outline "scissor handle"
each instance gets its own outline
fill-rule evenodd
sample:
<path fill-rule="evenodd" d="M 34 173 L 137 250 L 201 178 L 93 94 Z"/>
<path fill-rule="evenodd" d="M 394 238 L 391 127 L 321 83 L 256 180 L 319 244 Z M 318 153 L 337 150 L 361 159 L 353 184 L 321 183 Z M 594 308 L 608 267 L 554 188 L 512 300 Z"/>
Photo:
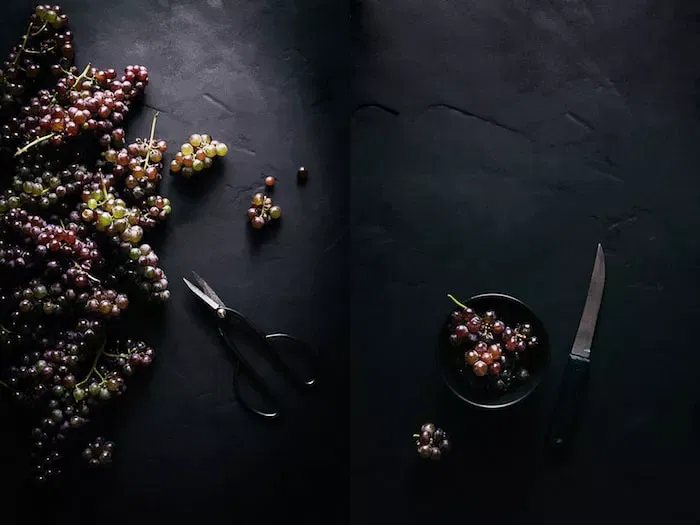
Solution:
<path fill-rule="evenodd" d="M 223 307 L 226 313 L 228 318 L 241 323 L 254 335 L 259 339 L 274 359 L 277 365 L 281 367 L 288 376 L 293 378 L 299 386 L 310 388 L 316 384 L 316 377 L 303 378 L 293 371 L 290 367 L 281 357 L 270 342 L 276 339 L 285 339 L 291 341 L 299 347 L 303 348 L 305 352 L 312 358 L 314 357 L 314 352 L 308 344 L 301 340 L 289 334 L 283 333 L 277 333 L 267 334 L 255 326 L 248 318 L 238 311 L 227 307 Z"/>
<path fill-rule="evenodd" d="M 264 336 L 268 347 L 272 346 L 268 342 L 278 339 L 285 339 L 293 342 L 298 346 L 304 349 L 306 353 L 310 354 L 313 358 L 314 353 L 311 347 L 303 341 L 291 335 L 284 333 L 272 333 Z M 291 376 L 295 378 L 303 387 L 313 387 L 316 383 L 317 379 L 315 377 L 305 378 L 299 377 L 298 374 L 294 373 L 288 365 L 279 357 L 279 353 L 273 349 L 272 352 L 278 359 Z"/>
<path fill-rule="evenodd" d="M 270 390 L 264 380 L 231 339 L 224 328 L 223 323 L 227 320 L 223 319 L 219 327 L 219 333 L 221 338 L 233 353 L 236 360 L 233 383 L 234 393 L 240 404 L 246 409 L 262 417 L 269 419 L 274 419 L 280 417 L 280 412 L 277 410 L 270 412 L 266 412 L 256 408 L 249 404 L 244 395 L 241 393 L 239 377 L 241 372 L 241 368 L 244 368 L 246 373 L 250 376 L 258 390 L 267 401 L 276 401 Z"/>

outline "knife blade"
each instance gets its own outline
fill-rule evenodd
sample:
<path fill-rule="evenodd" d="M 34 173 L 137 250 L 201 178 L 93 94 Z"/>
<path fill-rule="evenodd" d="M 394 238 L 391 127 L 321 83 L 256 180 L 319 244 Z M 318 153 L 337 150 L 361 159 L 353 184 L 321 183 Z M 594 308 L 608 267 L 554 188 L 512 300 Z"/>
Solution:
<path fill-rule="evenodd" d="M 602 300 L 605 281 L 605 259 L 602 247 L 599 243 L 583 312 L 561 383 L 548 437 L 549 444 L 554 450 L 561 451 L 568 450 L 573 436 L 581 403 L 588 377 L 591 349 L 599 311 Z"/>

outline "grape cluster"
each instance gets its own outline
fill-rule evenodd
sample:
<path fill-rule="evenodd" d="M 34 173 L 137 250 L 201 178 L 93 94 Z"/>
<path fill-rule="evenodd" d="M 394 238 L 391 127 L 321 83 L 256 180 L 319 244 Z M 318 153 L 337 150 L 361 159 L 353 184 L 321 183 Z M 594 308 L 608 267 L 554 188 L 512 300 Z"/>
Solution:
<path fill-rule="evenodd" d="M 83 450 L 82 455 L 83 459 L 88 462 L 89 466 L 94 468 L 107 466 L 112 463 L 112 458 L 115 446 L 113 442 L 107 441 L 101 436 L 96 438 Z"/>
<path fill-rule="evenodd" d="M 273 220 L 278 220 L 281 216 L 281 208 L 278 206 L 273 204 L 272 198 L 262 193 L 257 193 L 252 197 L 251 206 L 247 212 L 247 216 L 253 228 L 260 229 Z"/>
<path fill-rule="evenodd" d="M 170 169 L 171 173 L 180 173 L 184 178 L 189 178 L 196 172 L 200 172 L 211 167 L 215 158 L 225 156 L 229 150 L 225 143 L 212 139 L 208 134 L 192 134 L 186 143 L 182 144 L 180 151 L 176 154 L 175 158 L 170 164 Z"/>
<path fill-rule="evenodd" d="M 35 417 L 32 429 L 35 478 L 41 482 L 55 477 L 88 440 L 85 430 L 103 406 L 126 393 L 128 379 L 138 369 L 148 368 L 156 354 L 146 343 L 123 338 L 119 320 L 139 296 L 158 302 L 169 299 L 168 280 L 152 247 L 144 242 L 171 213 L 171 202 L 157 192 L 167 144 L 154 138 L 156 114 L 149 139 L 126 144 L 123 123 L 148 84 L 148 72 L 144 66 L 128 66 L 120 76 L 114 69 L 76 68 L 73 64 L 73 34 L 66 29 L 67 18 L 58 6 L 38 6 L 30 17 L 28 31 L 6 58 L 0 71 L 0 178 L 0 398 L 12 398 Z M 108 464 L 113 445 L 99 438 L 88 446 L 93 459 Z"/>
<path fill-rule="evenodd" d="M 124 178 L 125 196 L 133 201 L 141 201 L 147 196 L 153 195 L 162 179 L 163 155 L 167 150 L 167 143 L 163 140 L 156 140 L 151 137 L 150 139 L 139 139 L 118 151 L 114 149 L 108 149 L 104 155 L 104 159 L 110 165 L 112 174 L 119 179 Z M 153 123 L 155 127 L 155 117 Z"/>
<path fill-rule="evenodd" d="M 14 154 L 18 156 L 34 147 L 48 143 L 55 147 L 61 146 L 69 139 L 84 134 L 99 135 L 99 142 L 104 147 L 109 146 L 113 139 L 113 133 L 123 122 L 133 102 L 142 95 L 148 82 L 148 71 L 144 66 L 128 65 L 120 79 L 114 69 L 99 70 L 89 65 L 79 75 L 76 66 L 62 72 L 53 92 L 42 90 L 23 107 L 18 130 L 25 144 Z"/>
<path fill-rule="evenodd" d="M 421 428 L 420 433 L 413 436 L 416 440 L 417 453 L 423 458 L 429 458 L 435 460 L 439 460 L 451 450 L 451 443 L 446 432 L 440 428 L 438 428 L 432 423 L 425 423 Z"/>
<path fill-rule="evenodd" d="M 0 70 L 0 124 L 6 124 L 6 120 L 11 119 L 26 100 L 26 95 L 35 86 L 43 81 L 47 73 L 57 74 L 71 67 L 74 53 L 72 32 L 67 29 L 68 19 L 59 6 L 39 5 L 30 17 L 26 32 L 19 42 L 11 49 Z M 11 126 L 3 131 L 1 144 L 7 144 L 7 140 L 11 138 Z"/>
<path fill-rule="evenodd" d="M 526 351 L 537 347 L 539 342 L 537 337 L 533 335 L 531 325 L 527 323 L 517 324 L 512 328 L 499 319 L 494 311 L 486 311 L 481 315 L 449 296 L 460 308 L 451 314 L 450 332 L 449 339 L 451 345 L 465 352 L 458 360 L 460 368 L 468 370 L 478 378 L 484 378 L 486 388 L 499 392 L 503 392 L 509 389 L 515 384 L 521 384 L 529 378 L 529 372 L 526 365 Z"/>

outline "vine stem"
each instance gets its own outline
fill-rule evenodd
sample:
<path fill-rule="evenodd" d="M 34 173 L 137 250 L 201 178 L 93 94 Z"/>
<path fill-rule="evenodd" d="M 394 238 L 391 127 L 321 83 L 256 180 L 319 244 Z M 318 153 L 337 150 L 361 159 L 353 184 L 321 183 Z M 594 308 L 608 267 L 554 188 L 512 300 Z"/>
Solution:
<path fill-rule="evenodd" d="M 451 294 L 447 294 L 448 297 L 456 304 L 463 309 L 466 309 L 467 307 L 459 301 L 452 295 Z"/>
<path fill-rule="evenodd" d="M 9 390 L 10 388 L 4 381 L 0 380 L 0 386 L 5 388 Z"/>
<path fill-rule="evenodd" d="M 22 45 L 21 43 L 20 49 L 17 53 L 13 62 L 13 66 L 17 64 L 21 55 L 24 51 L 33 26 L 33 22 L 30 22 L 30 23 L 26 32 L 23 38 Z"/>
<path fill-rule="evenodd" d="M 152 143 L 154 138 L 155 131 L 157 119 L 159 115 L 159 112 L 156 112 L 153 117 L 151 126 L 150 135 L 148 142 L 148 152 L 146 156 L 143 168 L 144 170 L 148 167 L 150 158 L 150 151 L 152 147 Z"/>
<path fill-rule="evenodd" d="M 35 32 L 33 34 L 32 32 L 30 36 L 36 36 L 40 34 L 47 26 L 48 22 L 44 22 L 44 24 Z"/>
<path fill-rule="evenodd" d="M 106 339 L 105 341 L 97 352 L 91 368 L 87 376 L 80 382 L 76 384 L 76 388 L 81 386 L 89 380 L 93 373 L 96 373 L 100 377 L 103 382 L 104 378 L 102 375 L 97 369 L 96 367 L 99 359 L 102 355 L 106 344 Z"/>
<path fill-rule="evenodd" d="M 40 137 L 31 142 L 23 147 L 18 149 L 14 155 L 16 157 L 25 153 L 30 149 L 40 143 L 50 139 L 57 133 L 53 132 L 52 133 Z"/>

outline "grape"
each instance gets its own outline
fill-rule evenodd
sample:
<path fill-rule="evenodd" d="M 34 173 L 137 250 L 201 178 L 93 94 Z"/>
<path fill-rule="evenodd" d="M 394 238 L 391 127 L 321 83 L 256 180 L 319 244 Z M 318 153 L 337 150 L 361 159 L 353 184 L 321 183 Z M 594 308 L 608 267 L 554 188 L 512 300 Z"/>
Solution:
<path fill-rule="evenodd" d="M 247 214 L 253 228 L 260 229 L 273 220 L 278 220 L 281 216 L 281 207 L 274 205 L 271 198 L 261 193 L 256 193 L 253 197 L 251 203 L 251 207 L 248 209 Z"/>
<path fill-rule="evenodd" d="M 527 351 L 537 348 L 539 341 L 533 333 L 533 326 L 527 323 L 516 324 L 514 328 L 507 326 L 504 321 L 499 319 L 495 311 L 489 310 L 480 315 L 458 301 L 453 296 L 447 295 L 461 309 L 451 312 L 448 323 L 449 331 L 448 339 L 451 346 L 464 348 L 466 342 L 472 342 L 473 346 L 467 344 L 467 350 L 454 360 L 463 376 L 467 371 L 473 376 L 469 381 L 470 388 L 484 388 L 490 392 L 501 394 L 515 384 L 521 384 L 529 379 L 529 372 L 523 365 L 528 361 L 522 357 Z"/>
<path fill-rule="evenodd" d="M 210 168 L 213 164 L 213 159 L 218 156 L 225 156 L 229 148 L 222 142 L 212 140 L 210 136 L 205 134 L 194 134 L 190 135 L 187 143 L 182 144 L 174 159 L 170 162 L 170 172 L 173 174 L 180 173 L 183 177 L 187 178 L 191 177 L 194 173 L 198 173 Z"/>
<path fill-rule="evenodd" d="M 29 412 L 32 422 L 35 479 L 43 483 L 57 477 L 73 455 L 74 443 L 85 438 L 84 430 L 98 415 L 102 406 L 122 396 L 132 375 L 152 364 L 156 352 L 143 342 L 126 339 L 114 341 L 114 320 L 129 312 L 132 302 L 141 295 L 153 302 L 167 301 L 170 295 L 168 279 L 154 250 L 144 241 L 172 212 L 170 200 L 157 193 L 167 144 L 154 138 L 155 114 L 150 138 L 127 143 L 123 125 L 148 84 L 148 69 L 139 65 L 127 66 L 121 76 L 113 69 L 75 68 L 73 33 L 67 29 L 67 17 L 58 6 L 38 5 L 30 17 L 27 31 L 0 67 L 0 251 L 0 387 Z M 106 465 L 112 461 L 114 445 L 98 437 L 83 454 L 91 464 Z"/>
<path fill-rule="evenodd" d="M 451 450 L 451 443 L 447 434 L 443 429 L 437 427 L 431 423 L 426 423 L 421 428 L 420 433 L 412 435 L 416 441 L 417 451 L 420 457 L 428 459 L 439 460 Z"/>

